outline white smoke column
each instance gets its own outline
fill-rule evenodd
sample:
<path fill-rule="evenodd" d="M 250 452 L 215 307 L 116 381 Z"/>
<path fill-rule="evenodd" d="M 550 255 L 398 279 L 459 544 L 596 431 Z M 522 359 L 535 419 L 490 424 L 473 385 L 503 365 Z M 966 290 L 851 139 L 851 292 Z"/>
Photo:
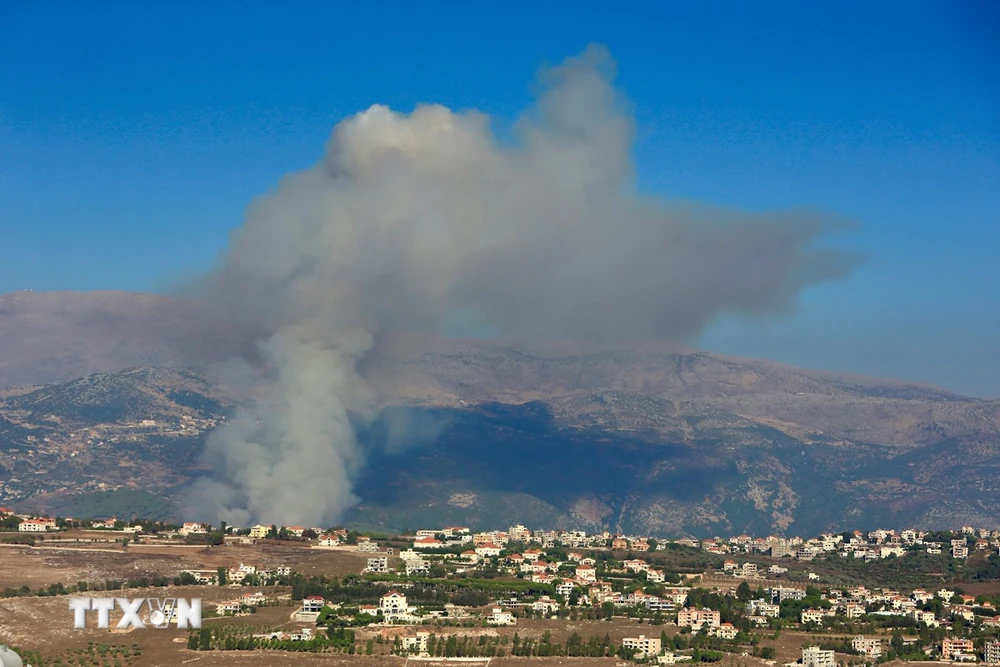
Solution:
<path fill-rule="evenodd" d="M 768 314 L 787 309 L 804 286 L 845 273 L 844 257 L 811 246 L 831 223 L 808 212 L 756 215 L 693 205 L 673 205 L 636 194 L 630 157 L 633 123 L 613 85 L 613 63 L 603 48 L 591 47 L 585 53 L 541 74 L 542 96 L 517 126 L 514 146 L 497 142 L 484 115 L 422 105 L 407 116 L 377 105 L 337 125 L 321 162 L 282 180 L 276 191 L 256 200 L 207 286 L 209 296 L 233 318 L 261 332 L 260 355 L 269 375 L 267 397 L 210 436 L 206 453 L 216 475 L 199 483 L 191 512 L 237 522 L 320 524 L 333 521 L 354 502 L 350 483 L 364 460 L 347 415 L 367 413 L 375 400 L 360 368 L 378 338 L 398 332 L 434 332 L 454 313 L 475 313 L 507 335 L 599 340 L 687 339 L 724 313 Z"/>

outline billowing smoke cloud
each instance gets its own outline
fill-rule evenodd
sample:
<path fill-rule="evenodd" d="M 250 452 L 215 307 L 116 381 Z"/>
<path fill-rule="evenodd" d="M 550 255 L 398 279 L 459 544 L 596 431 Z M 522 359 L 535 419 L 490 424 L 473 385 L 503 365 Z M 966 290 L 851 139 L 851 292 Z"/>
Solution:
<path fill-rule="evenodd" d="M 351 481 L 365 459 L 350 416 L 370 414 L 375 398 L 364 377 L 363 364 L 379 340 L 396 332 L 434 332 L 457 313 L 471 314 L 507 335 L 616 341 L 691 338 L 722 313 L 766 314 L 785 310 L 804 286 L 844 273 L 844 257 L 812 245 L 830 226 L 823 217 L 808 213 L 750 214 L 695 205 L 671 204 L 637 194 L 630 155 L 634 124 L 613 84 L 614 65 L 604 49 L 595 47 L 541 74 L 539 102 L 517 124 L 512 144 L 496 139 L 485 115 L 422 105 L 407 116 L 378 105 L 338 124 L 319 164 L 283 179 L 275 191 L 255 201 L 205 290 L 231 317 L 260 332 L 260 359 L 268 374 L 267 396 L 211 435 L 206 452 L 216 474 L 198 484 L 194 507 L 235 523 L 332 523 L 354 500 Z"/>

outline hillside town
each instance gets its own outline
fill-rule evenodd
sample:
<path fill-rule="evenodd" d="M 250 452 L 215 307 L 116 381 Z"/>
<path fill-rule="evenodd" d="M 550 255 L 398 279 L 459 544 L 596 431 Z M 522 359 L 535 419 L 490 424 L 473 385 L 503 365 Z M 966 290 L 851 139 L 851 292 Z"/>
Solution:
<path fill-rule="evenodd" d="M 267 566 L 244 559 L 227 567 L 187 569 L 171 573 L 160 585 L 208 587 L 228 591 L 211 603 L 211 615 L 239 620 L 270 606 L 290 606 L 291 626 L 239 636 L 237 631 L 204 630 L 188 639 L 192 651 L 234 647 L 354 647 L 355 633 L 374 633 L 393 655 L 508 654 L 612 655 L 639 662 L 713 661 L 727 655 L 752 657 L 774 664 L 775 650 L 766 641 L 790 633 L 805 640 L 795 663 L 808 667 L 883 662 L 897 659 L 1000 663 L 1000 586 L 991 593 L 969 594 L 957 583 L 929 585 L 941 572 L 930 573 L 924 586 L 907 586 L 903 579 L 856 583 L 925 560 L 939 569 L 958 565 L 1000 580 L 1000 531 L 965 526 L 953 531 L 890 530 L 855 531 L 806 537 L 659 538 L 579 531 L 533 530 L 518 524 L 503 530 L 477 531 L 457 526 L 421 529 L 406 535 L 374 535 L 343 528 L 261 525 L 240 528 L 189 522 L 177 526 L 112 517 L 86 520 L 21 515 L 0 507 L 0 527 L 13 534 L 3 541 L 59 545 L 63 535 L 76 534 L 75 543 L 113 541 L 123 548 L 179 543 L 221 548 L 240 546 L 245 554 L 274 545 L 356 559 L 356 571 L 338 578 L 298 572 L 290 563 Z M 447 627 L 481 627 L 495 633 L 507 628 L 517 638 L 524 623 L 540 620 L 601 623 L 618 619 L 645 624 L 647 631 L 615 641 L 545 647 L 503 644 L 502 633 L 473 647 L 449 648 Z"/>

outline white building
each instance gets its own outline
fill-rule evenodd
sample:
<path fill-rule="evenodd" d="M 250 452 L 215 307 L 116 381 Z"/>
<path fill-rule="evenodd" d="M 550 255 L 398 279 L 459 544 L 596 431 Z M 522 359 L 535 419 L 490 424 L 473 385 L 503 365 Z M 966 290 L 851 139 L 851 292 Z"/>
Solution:
<path fill-rule="evenodd" d="M 642 659 L 650 655 L 657 656 L 661 650 L 661 642 L 659 637 L 647 637 L 641 634 L 636 638 L 623 638 L 622 642 L 622 646 L 627 649 L 631 649 L 636 651 L 635 657 Z"/>
<path fill-rule="evenodd" d="M 802 624 L 813 623 L 822 623 L 825 618 L 833 616 L 834 614 L 833 610 L 815 609 L 809 609 L 801 611 L 801 618 L 800 620 Z"/>
<path fill-rule="evenodd" d="M 19 532 L 44 532 L 48 531 L 50 527 L 55 528 L 53 520 L 50 524 L 49 520 L 43 519 L 25 519 L 18 526 Z"/>
<path fill-rule="evenodd" d="M 408 622 L 415 618 L 411 613 L 415 610 L 407 604 L 406 597 L 398 591 L 394 590 L 383 595 L 380 600 L 379 610 L 383 615 L 387 623 Z"/>
<path fill-rule="evenodd" d="M 516 624 L 516 619 L 511 612 L 505 610 L 500 607 L 493 607 L 486 620 L 489 625 L 498 626 L 507 626 Z"/>
<path fill-rule="evenodd" d="M 405 572 L 407 576 L 410 576 L 420 574 L 429 574 L 429 562 L 421 558 L 409 558 L 404 561 Z"/>
<path fill-rule="evenodd" d="M 756 599 L 748 602 L 747 605 L 749 613 L 771 618 L 778 618 L 780 614 L 780 606 L 771 603 L 763 599 Z"/>
<path fill-rule="evenodd" d="M 185 522 L 178 531 L 181 535 L 198 534 L 206 534 L 208 530 L 205 524 L 194 522 Z"/>
<path fill-rule="evenodd" d="M 508 528 L 508 539 L 512 541 L 521 542 L 529 542 L 531 537 L 531 531 L 522 525 L 519 524 Z"/>
<path fill-rule="evenodd" d="M 359 540 L 357 547 L 358 552 L 365 553 L 377 553 L 379 549 L 378 543 L 370 540 Z"/>
<path fill-rule="evenodd" d="M 802 648 L 802 663 L 803 667 L 835 667 L 836 663 L 835 658 L 835 652 L 832 650 L 823 650 L 816 646 Z"/>
<path fill-rule="evenodd" d="M 691 627 L 692 632 L 698 633 L 704 626 L 711 629 L 718 628 L 721 622 L 720 612 L 707 609 L 683 609 L 678 612 L 678 625 L 682 627 Z"/>
<path fill-rule="evenodd" d="M 735 639 L 739 632 L 739 630 L 732 624 L 727 622 L 719 624 L 719 627 L 713 630 L 713 635 L 729 640 Z"/>
<path fill-rule="evenodd" d="M 419 631 L 413 636 L 404 636 L 400 637 L 401 645 L 403 652 L 411 654 L 423 655 L 427 654 L 428 644 L 430 633 L 426 631 Z"/>
<path fill-rule="evenodd" d="M 365 571 L 373 573 L 384 573 L 388 571 L 388 558 L 385 556 L 379 556 L 375 557 L 368 557 Z"/>
<path fill-rule="evenodd" d="M 317 613 L 321 611 L 325 605 L 325 601 L 323 597 L 315 595 L 311 596 L 308 596 L 303 599 L 301 611 L 305 613 Z"/>
<path fill-rule="evenodd" d="M 996 641 L 984 643 L 984 661 L 989 664 L 1000 664 L 1000 642 Z"/>
<path fill-rule="evenodd" d="M 852 648 L 856 651 L 865 655 L 870 658 L 875 659 L 882 655 L 882 643 L 879 638 L 869 637 L 858 635 L 852 639 Z"/>
<path fill-rule="evenodd" d="M 487 558 L 499 556 L 502 550 L 500 546 L 493 543 L 483 543 L 475 547 L 475 553 L 483 558 Z"/>

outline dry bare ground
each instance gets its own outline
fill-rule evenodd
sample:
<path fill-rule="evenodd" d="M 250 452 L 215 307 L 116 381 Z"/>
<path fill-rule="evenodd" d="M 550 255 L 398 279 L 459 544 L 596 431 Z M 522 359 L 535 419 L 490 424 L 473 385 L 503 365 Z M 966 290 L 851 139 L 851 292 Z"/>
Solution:
<path fill-rule="evenodd" d="M 112 579 L 124 580 L 156 576 L 176 576 L 185 569 L 212 569 L 237 565 L 243 562 L 263 569 L 286 565 L 303 574 L 337 576 L 360 572 L 366 564 L 366 555 L 347 549 L 336 550 L 314 549 L 295 544 L 242 545 L 211 547 L 181 545 L 131 544 L 126 551 L 109 543 L 41 542 L 34 547 L 0 544 L 0 590 L 27 585 L 33 589 L 56 583 L 73 585 L 81 581 L 94 583 Z M 82 532 L 68 534 L 70 539 L 85 539 L 90 536 Z"/>

